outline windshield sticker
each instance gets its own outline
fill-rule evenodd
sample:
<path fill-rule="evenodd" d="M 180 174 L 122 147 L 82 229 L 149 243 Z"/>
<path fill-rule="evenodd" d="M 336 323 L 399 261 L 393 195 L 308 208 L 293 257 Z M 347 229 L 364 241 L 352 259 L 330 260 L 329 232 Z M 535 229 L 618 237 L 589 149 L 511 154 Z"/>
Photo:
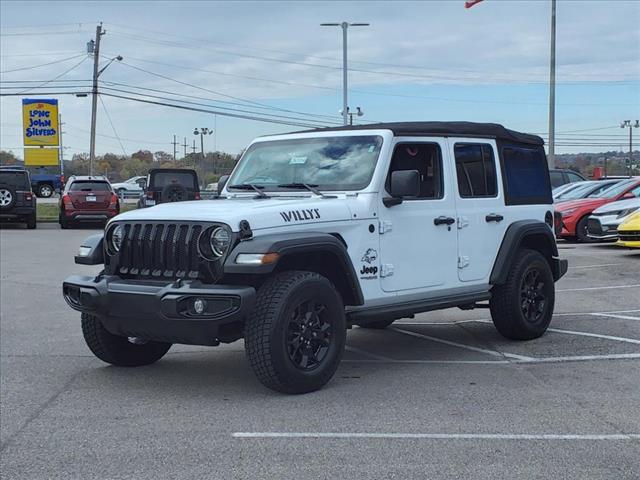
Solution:
<path fill-rule="evenodd" d="M 289 162 L 290 165 L 301 164 L 305 164 L 307 161 L 307 157 L 305 156 L 292 156 Z"/>
<path fill-rule="evenodd" d="M 311 220 L 320 219 L 321 217 L 319 210 L 320 209 L 314 208 L 313 209 L 295 210 L 279 212 L 285 222 Z"/>

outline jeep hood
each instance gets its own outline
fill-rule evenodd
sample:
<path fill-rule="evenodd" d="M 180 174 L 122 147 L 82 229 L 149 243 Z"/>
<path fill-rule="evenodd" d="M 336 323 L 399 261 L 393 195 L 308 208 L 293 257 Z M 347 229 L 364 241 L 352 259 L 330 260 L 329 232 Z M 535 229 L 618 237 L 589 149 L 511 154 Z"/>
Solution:
<path fill-rule="evenodd" d="M 250 197 L 169 203 L 162 204 L 152 207 L 130 211 L 116 216 L 113 221 L 173 221 L 220 222 L 229 225 L 233 231 L 237 231 L 240 220 L 247 220 L 253 230 L 278 227 L 289 225 L 310 224 L 323 222 L 346 221 L 351 218 L 351 213 L 344 199 L 332 198 L 323 199 L 316 197 L 280 197 L 275 196 L 265 199 L 258 199 Z"/>

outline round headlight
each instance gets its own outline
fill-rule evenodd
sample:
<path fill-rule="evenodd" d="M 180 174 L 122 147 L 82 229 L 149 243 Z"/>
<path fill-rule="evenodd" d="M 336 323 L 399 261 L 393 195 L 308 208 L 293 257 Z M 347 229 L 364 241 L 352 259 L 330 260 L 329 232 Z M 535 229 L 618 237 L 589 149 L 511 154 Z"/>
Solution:
<path fill-rule="evenodd" d="M 228 231 L 223 227 L 218 227 L 212 230 L 210 238 L 210 246 L 212 251 L 215 255 L 219 257 L 224 255 L 229 247 L 230 243 L 230 236 Z"/>
<path fill-rule="evenodd" d="M 114 251 L 114 252 L 118 252 L 121 248 L 124 237 L 124 229 L 121 225 L 117 225 L 113 230 L 111 234 L 111 245 Z"/>

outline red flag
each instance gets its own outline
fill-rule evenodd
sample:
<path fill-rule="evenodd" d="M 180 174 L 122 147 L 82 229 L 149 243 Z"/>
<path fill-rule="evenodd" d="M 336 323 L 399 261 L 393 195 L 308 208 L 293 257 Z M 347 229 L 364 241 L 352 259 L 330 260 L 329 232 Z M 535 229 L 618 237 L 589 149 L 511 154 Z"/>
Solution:
<path fill-rule="evenodd" d="M 475 5 L 483 1 L 484 0 L 467 0 L 464 5 L 466 9 L 470 8 Z"/>

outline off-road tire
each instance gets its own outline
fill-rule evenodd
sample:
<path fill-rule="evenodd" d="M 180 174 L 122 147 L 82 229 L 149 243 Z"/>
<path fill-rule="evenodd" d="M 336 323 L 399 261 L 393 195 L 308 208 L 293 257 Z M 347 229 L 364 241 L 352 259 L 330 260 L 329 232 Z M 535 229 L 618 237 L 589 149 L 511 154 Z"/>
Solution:
<path fill-rule="evenodd" d="M 376 321 L 359 324 L 357 325 L 361 328 L 370 329 L 384 329 L 388 327 L 394 323 L 396 319 L 391 319 L 393 320 L 378 320 Z"/>
<path fill-rule="evenodd" d="M 36 229 L 37 225 L 37 223 L 36 214 L 34 213 L 28 217 L 26 222 L 28 230 L 29 229 Z"/>
<path fill-rule="evenodd" d="M 555 297 L 555 289 L 553 277 L 549 264 L 543 255 L 535 250 L 521 249 L 516 256 L 504 284 L 493 286 L 490 302 L 490 309 L 493 322 L 499 333 L 508 339 L 519 340 L 528 340 L 537 338 L 544 334 L 551 320 L 553 314 Z M 544 285 L 543 292 L 546 298 L 541 317 L 535 322 L 527 321 L 523 312 L 521 293 L 525 275 L 533 269 L 537 271 Z"/>
<path fill-rule="evenodd" d="M 342 298 L 328 279 L 314 272 L 298 271 L 287 271 L 275 275 L 266 281 L 259 289 L 256 296 L 256 305 L 246 324 L 245 341 L 245 348 L 248 360 L 259 381 L 269 388 L 283 393 L 298 394 L 310 392 L 320 389 L 330 380 L 338 367 L 344 351 L 346 338 L 346 322 Z M 331 324 L 331 335 L 326 356 L 312 371 L 305 371 L 298 368 L 290 358 L 286 343 L 289 322 L 297 307 L 309 299 L 323 304 L 326 312 L 322 318 Z"/>
<path fill-rule="evenodd" d="M 125 337 L 114 335 L 107 331 L 97 317 L 84 313 L 82 313 L 82 330 L 86 343 L 95 356 L 107 363 L 121 367 L 134 367 L 152 364 L 164 356 L 171 347 L 171 343 L 149 341 L 143 344 L 133 344 Z"/>
<path fill-rule="evenodd" d="M 54 192 L 54 187 L 49 184 L 39 184 L 37 188 L 37 195 L 40 197 L 44 198 L 48 198 L 52 196 Z"/>
<path fill-rule="evenodd" d="M 175 202 L 184 201 L 188 200 L 188 194 L 186 188 L 179 184 L 171 184 L 164 187 L 161 193 L 161 199 L 162 203 L 170 203 Z"/>
<path fill-rule="evenodd" d="M 587 214 L 580 219 L 576 225 L 576 237 L 578 242 L 584 243 L 588 243 L 593 241 L 587 236 L 588 229 L 587 228 L 588 218 Z"/>

